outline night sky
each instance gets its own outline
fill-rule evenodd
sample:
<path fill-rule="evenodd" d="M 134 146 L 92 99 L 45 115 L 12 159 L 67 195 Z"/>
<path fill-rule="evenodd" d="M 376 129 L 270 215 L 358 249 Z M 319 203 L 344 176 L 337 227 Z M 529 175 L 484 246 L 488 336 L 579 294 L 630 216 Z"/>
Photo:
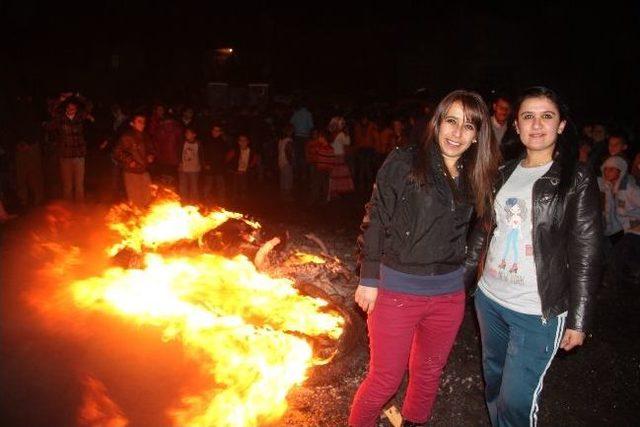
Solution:
<path fill-rule="evenodd" d="M 564 94 L 577 117 L 632 122 L 640 112 L 638 73 L 640 8 L 637 2 L 601 2 L 596 6 L 559 5 L 554 2 L 388 2 L 358 6 L 329 2 L 298 2 L 297 6 L 235 1 L 223 7 L 216 2 L 96 1 L 39 2 L 34 0 L 0 2 L 2 37 L 2 82 L 6 94 L 32 93 L 43 97 L 69 88 L 99 97 L 176 98 L 202 90 L 207 81 L 222 80 L 238 85 L 254 82 L 269 82 L 273 93 L 291 93 L 300 89 L 318 97 L 345 96 L 361 99 L 387 99 L 409 96 L 423 86 L 434 99 L 457 87 L 473 88 L 488 96 L 494 90 L 512 93 L 529 84 L 545 84 Z M 222 75 L 212 72 L 211 65 L 214 49 L 228 46 L 235 50 Z"/>

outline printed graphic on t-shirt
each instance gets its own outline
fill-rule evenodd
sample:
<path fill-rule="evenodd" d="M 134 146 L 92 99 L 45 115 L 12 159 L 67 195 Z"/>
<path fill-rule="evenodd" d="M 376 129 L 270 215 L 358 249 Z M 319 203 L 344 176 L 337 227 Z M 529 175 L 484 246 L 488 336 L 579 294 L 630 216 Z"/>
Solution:
<path fill-rule="evenodd" d="M 195 157 L 195 152 L 194 147 L 190 144 L 185 144 L 183 154 L 183 162 L 189 164 L 190 164 L 194 161 Z"/>
<path fill-rule="evenodd" d="M 182 157 L 182 170 L 185 172 L 198 172 L 200 169 L 198 154 L 198 143 L 185 143 L 183 148 Z"/>
<path fill-rule="evenodd" d="M 488 259 L 488 273 L 494 278 L 511 284 L 524 285 L 524 278 L 518 270 L 518 265 L 523 262 L 524 258 L 533 256 L 533 247 L 529 244 L 525 244 L 525 233 L 530 233 L 530 222 L 526 222 L 529 212 L 528 204 L 525 200 L 514 197 L 504 199 L 504 204 L 498 202 L 497 216 L 498 226 L 494 234 L 495 244 L 495 249 Z"/>

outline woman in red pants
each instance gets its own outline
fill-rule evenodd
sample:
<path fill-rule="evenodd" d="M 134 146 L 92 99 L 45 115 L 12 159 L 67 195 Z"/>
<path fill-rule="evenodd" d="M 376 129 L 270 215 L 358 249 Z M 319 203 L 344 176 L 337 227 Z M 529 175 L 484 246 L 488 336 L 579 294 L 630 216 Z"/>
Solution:
<path fill-rule="evenodd" d="M 368 374 L 355 395 L 348 424 L 354 427 L 374 427 L 382 407 L 396 392 L 409 365 L 409 383 L 402 410 L 405 426 L 420 425 L 429 419 L 437 392 L 440 376 L 463 318 L 465 298 L 464 285 L 464 266 L 467 231 L 473 214 L 481 216 L 493 205 L 492 187 L 500 160 L 499 151 L 491 132 L 489 112 L 482 98 L 474 92 L 458 90 L 447 95 L 438 105 L 428 125 L 426 137 L 420 146 L 397 147 L 388 157 L 378 173 L 375 186 L 362 225 L 363 232 L 359 239 L 360 284 L 355 293 L 356 303 L 369 314 L 370 363 Z"/>

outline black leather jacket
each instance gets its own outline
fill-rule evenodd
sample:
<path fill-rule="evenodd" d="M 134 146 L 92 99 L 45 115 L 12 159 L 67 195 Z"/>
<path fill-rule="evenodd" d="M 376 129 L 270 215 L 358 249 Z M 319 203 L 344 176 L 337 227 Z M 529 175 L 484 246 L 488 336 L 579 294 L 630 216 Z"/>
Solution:
<path fill-rule="evenodd" d="M 532 220 L 533 224 L 532 237 L 538 289 L 542 305 L 543 318 L 548 319 L 568 310 L 567 328 L 585 332 L 589 326 L 595 301 L 594 293 L 601 280 L 602 262 L 602 225 L 597 182 L 591 171 L 585 165 L 579 165 L 567 194 L 562 203 L 555 194 L 560 180 L 561 165 L 556 161 L 545 175 L 536 181 L 533 187 Z M 467 279 L 473 279 L 474 286 L 481 274 L 488 246 L 496 226 L 493 213 L 490 217 L 478 222 L 474 227 L 468 242 Z M 497 190 L 508 180 L 521 159 L 507 162 L 500 170 L 500 181 Z"/>
<path fill-rule="evenodd" d="M 433 153 L 431 174 L 428 178 L 430 188 L 426 190 L 408 178 L 418 147 L 411 145 L 404 148 L 397 148 L 390 154 L 377 174 L 376 183 L 361 226 L 362 232 L 358 240 L 360 271 L 361 278 L 379 279 L 380 262 L 400 272 L 419 275 L 436 275 L 449 273 L 464 265 L 466 254 L 466 240 L 473 208 L 467 197 L 459 197 L 460 201 L 456 201 L 444 174 L 442 162 L 438 160 L 439 153 Z"/>

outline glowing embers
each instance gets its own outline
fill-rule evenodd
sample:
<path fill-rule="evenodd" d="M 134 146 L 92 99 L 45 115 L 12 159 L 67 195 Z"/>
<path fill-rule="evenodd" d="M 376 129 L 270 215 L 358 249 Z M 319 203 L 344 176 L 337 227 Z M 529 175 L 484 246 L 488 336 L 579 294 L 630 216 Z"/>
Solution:
<path fill-rule="evenodd" d="M 306 253 L 297 251 L 284 262 L 285 266 L 292 266 L 308 264 L 324 264 L 327 262 L 323 258 L 316 255 Z"/>

